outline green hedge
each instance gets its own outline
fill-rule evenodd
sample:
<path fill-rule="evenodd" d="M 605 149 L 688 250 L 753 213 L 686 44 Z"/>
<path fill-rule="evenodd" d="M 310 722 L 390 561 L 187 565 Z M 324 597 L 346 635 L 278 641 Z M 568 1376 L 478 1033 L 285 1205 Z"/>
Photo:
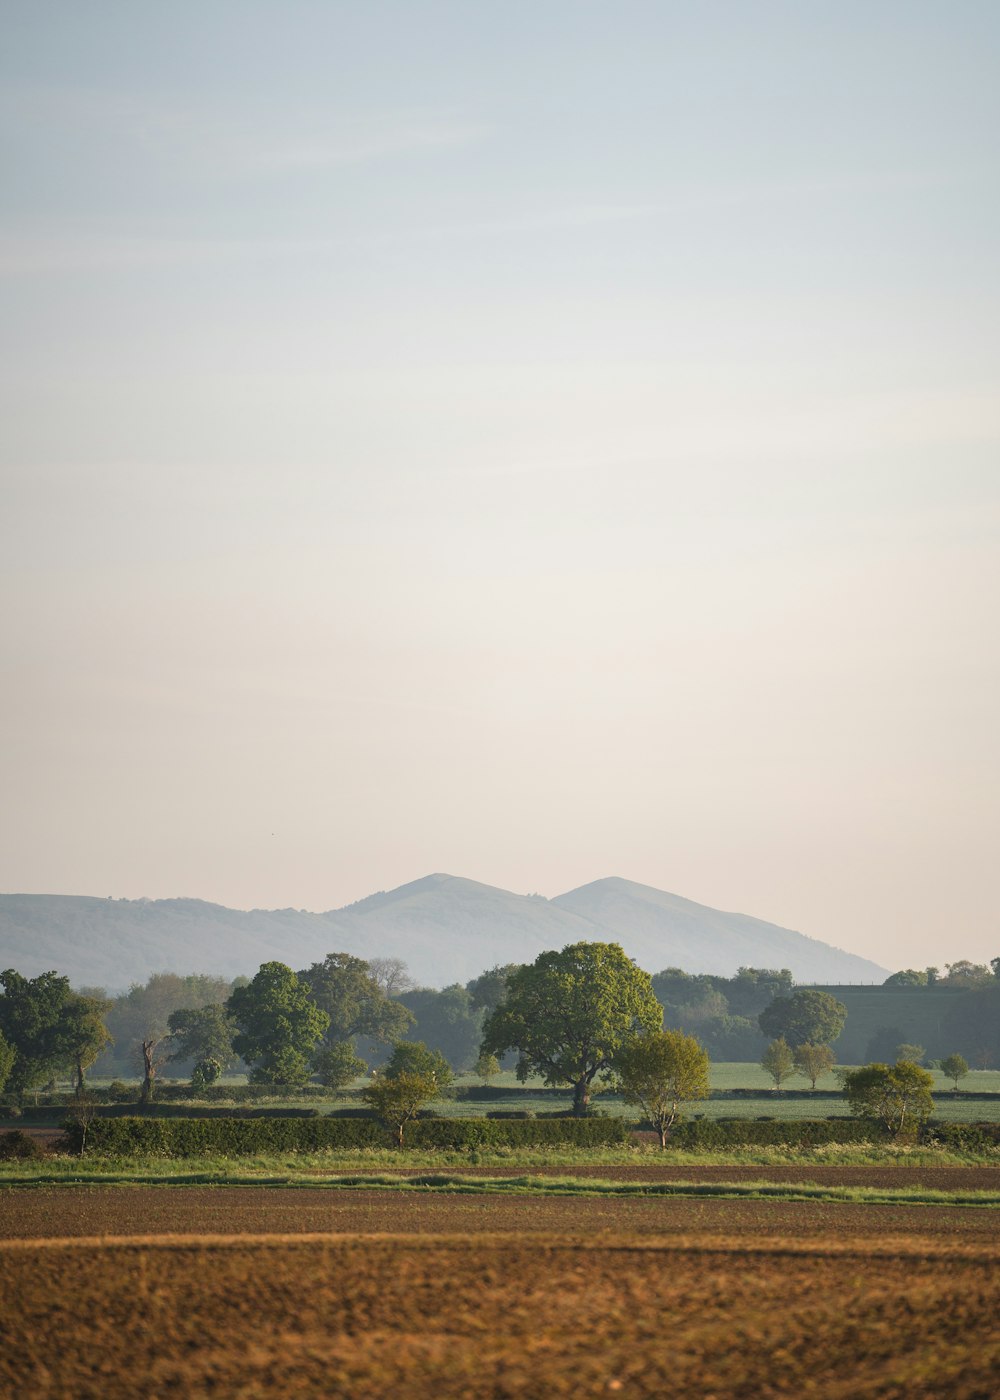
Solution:
<path fill-rule="evenodd" d="M 800 1147 L 886 1141 L 889 1135 L 879 1123 L 869 1120 L 840 1117 L 820 1120 L 789 1120 L 703 1119 L 676 1124 L 671 1131 L 668 1140 L 671 1147 L 709 1150 L 764 1145 Z"/>
<path fill-rule="evenodd" d="M 985 1149 L 1000 1147 L 1000 1123 L 992 1122 L 937 1122 L 930 1119 L 923 1127 L 921 1134 L 921 1142 L 933 1143 L 956 1150 L 981 1151 Z"/>
<path fill-rule="evenodd" d="M 125 1156 L 235 1156 L 328 1149 L 363 1148 L 390 1146 L 393 1140 L 387 1128 L 372 1118 L 258 1117 L 165 1118 L 135 1117 L 99 1118 L 90 1123 L 87 1140 L 89 1151 Z M 418 1148 L 473 1148 L 559 1146 L 589 1147 L 626 1144 L 629 1126 L 618 1119 L 582 1119 L 503 1121 L 479 1119 L 423 1119 L 406 1126 L 406 1146 Z M 70 1146 L 78 1150 L 80 1130 L 70 1119 L 65 1126 Z"/>

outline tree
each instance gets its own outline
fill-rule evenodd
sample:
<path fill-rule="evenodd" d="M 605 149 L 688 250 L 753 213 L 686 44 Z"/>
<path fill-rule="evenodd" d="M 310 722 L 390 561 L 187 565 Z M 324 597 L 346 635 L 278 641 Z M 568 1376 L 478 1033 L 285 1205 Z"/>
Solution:
<path fill-rule="evenodd" d="M 939 1066 L 942 1073 L 953 1081 L 956 1093 L 959 1089 L 959 1080 L 969 1074 L 969 1065 L 963 1056 L 957 1053 L 953 1053 L 940 1061 Z"/>
<path fill-rule="evenodd" d="M 170 1033 L 151 1032 L 142 1038 L 139 1045 L 142 1069 L 142 1081 L 139 1102 L 143 1107 L 147 1106 L 154 1100 L 155 1082 L 159 1069 L 169 1058 L 167 1042 L 171 1039 Z"/>
<path fill-rule="evenodd" d="M 793 1047 L 809 1042 L 815 1044 L 830 1044 L 840 1035 L 847 1015 L 847 1009 L 843 1004 L 827 993 L 811 989 L 800 989 L 788 997 L 778 997 L 757 1017 L 762 1032 L 771 1039 L 783 1038 Z"/>
<path fill-rule="evenodd" d="M 386 998 L 396 998 L 403 993 L 413 989 L 416 985 L 408 970 L 406 962 L 398 958 L 370 958 L 368 962 L 368 975 Z"/>
<path fill-rule="evenodd" d="M 517 968 L 507 979 L 507 996 L 485 1019 L 481 1051 L 499 1056 L 510 1049 L 518 1051 L 517 1076 L 523 1083 L 532 1073 L 540 1074 L 548 1085 L 570 1084 L 574 1092 L 574 1112 L 580 1116 L 588 1110 L 592 1082 L 599 1074 L 608 1070 L 625 1043 L 636 1034 L 661 1030 L 662 1010 L 656 999 L 649 975 L 635 966 L 617 943 L 581 942 L 540 954 L 533 964 Z"/>
<path fill-rule="evenodd" d="M 769 1043 L 760 1060 L 761 1067 L 773 1078 L 775 1091 L 780 1090 L 781 1083 L 794 1073 L 795 1067 L 793 1051 L 782 1036 Z"/>
<path fill-rule="evenodd" d="M 396 1044 L 383 1072 L 373 1072 L 373 1082 L 362 1091 L 362 1097 L 383 1121 L 396 1132 L 398 1144 L 402 1148 L 405 1126 L 430 1102 L 446 1093 L 453 1080 L 451 1068 L 441 1054 L 420 1042 L 401 1041 Z"/>
<path fill-rule="evenodd" d="M 661 1148 L 665 1148 L 668 1131 L 675 1120 L 682 1103 L 706 1099 L 709 1095 L 709 1056 L 695 1038 L 676 1030 L 661 1030 L 646 1035 L 634 1037 L 622 1046 L 615 1058 L 614 1069 L 617 1082 L 627 1103 L 639 1106 L 659 1133 Z"/>
<path fill-rule="evenodd" d="M 347 953 L 329 953 L 323 962 L 315 964 L 298 974 L 300 983 L 308 992 L 315 1004 L 328 1017 L 328 1027 L 324 1037 L 327 1048 L 348 1042 L 353 1054 L 355 1037 L 362 1036 L 385 1045 L 404 1035 L 413 1024 L 413 1017 L 399 1002 L 388 997 L 371 974 L 370 963 Z M 337 1062 L 335 1058 L 324 1062 L 329 1066 Z"/>
<path fill-rule="evenodd" d="M 994 978 L 992 965 L 975 964 L 966 959 L 946 964 L 947 976 L 944 980 L 947 985 L 972 989 L 990 985 Z"/>
<path fill-rule="evenodd" d="M 390 1078 L 376 1073 L 374 1081 L 362 1091 L 362 1097 L 373 1109 L 379 1118 L 396 1132 L 398 1147 L 403 1147 L 405 1125 L 417 1116 L 424 1106 L 438 1096 L 439 1088 L 434 1075 L 406 1072 Z"/>
<path fill-rule="evenodd" d="M 487 1053 L 481 1053 L 477 1061 L 475 1068 L 477 1075 L 487 1084 L 501 1073 L 500 1063 L 495 1055 Z M 2 1081 L 0 1081 L 0 1087 L 2 1087 Z"/>
<path fill-rule="evenodd" d="M 439 1051 L 430 1048 L 421 1041 L 400 1041 L 395 1044 L 382 1077 L 388 1079 L 394 1079 L 406 1075 L 420 1075 L 433 1078 L 439 1091 L 444 1092 L 451 1086 L 454 1076 L 449 1063 Z"/>
<path fill-rule="evenodd" d="M 493 1011 L 506 997 L 509 977 L 520 968 L 521 964 L 509 963 L 502 965 L 495 965 L 467 983 L 466 988 L 470 995 L 472 1010 L 482 1010 L 488 1013 Z"/>
<path fill-rule="evenodd" d="M 25 978 L 12 968 L 0 973 L 0 1033 L 16 1054 L 7 1082 L 13 1092 L 19 1096 L 57 1070 L 67 1067 L 72 1060 L 74 1022 L 69 1007 L 74 997 L 68 979 L 50 970 L 33 979 Z"/>
<path fill-rule="evenodd" d="M 811 1088 L 815 1090 L 818 1078 L 831 1071 L 836 1062 L 833 1051 L 827 1045 L 815 1045 L 810 1042 L 805 1042 L 794 1050 L 794 1064 L 797 1071 L 810 1080 Z"/>
<path fill-rule="evenodd" d="M 464 1070 L 473 1066 L 477 1058 L 482 1032 L 483 1012 L 473 1008 L 470 993 L 461 984 L 452 984 L 440 990 L 424 988 L 404 993 L 399 1000 L 415 1020 L 415 1034 L 425 1043 L 440 1052 L 455 1070 Z"/>
<path fill-rule="evenodd" d="M 923 1060 L 926 1053 L 924 1046 L 903 1041 L 897 1045 L 895 1057 L 897 1062 L 906 1061 L 917 1064 Z"/>
<path fill-rule="evenodd" d="M 104 1019 L 111 1005 L 110 1001 L 103 997 L 90 996 L 74 993 L 66 1002 L 63 1011 L 65 1041 L 71 1065 L 75 1074 L 77 1096 L 83 1095 L 85 1088 L 85 1071 L 90 1067 L 112 1040 Z"/>
<path fill-rule="evenodd" d="M 191 1080 L 191 1088 L 196 1091 L 202 1090 L 216 1083 L 223 1071 L 223 1065 L 217 1058 L 210 1057 L 197 1061 L 192 1071 Z"/>
<path fill-rule="evenodd" d="M 197 1064 L 211 1060 L 219 1064 L 221 1072 L 235 1064 L 237 1059 L 233 1046 L 236 1026 L 223 1003 L 213 1003 L 206 1006 L 176 1009 L 169 1014 L 167 1023 L 172 1040 L 170 1061 L 193 1061 Z"/>
<path fill-rule="evenodd" d="M 4 1035 L 0 1031 L 0 1092 L 5 1088 L 12 1071 L 16 1057 L 16 1052 L 13 1046 L 9 1044 Z"/>
<path fill-rule="evenodd" d="M 928 975 L 926 970 L 905 969 L 894 973 L 885 979 L 883 986 L 928 986 Z"/>
<path fill-rule="evenodd" d="M 339 1090 L 344 1088 L 367 1070 L 367 1063 L 357 1055 L 350 1041 L 324 1042 L 313 1055 L 313 1069 L 321 1084 L 332 1090 Z"/>
<path fill-rule="evenodd" d="M 253 979 L 245 986 L 234 989 L 225 1006 L 238 1028 L 232 1047 L 251 1067 L 251 1082 L 302 1085 L 309 1076 L 312 1055 L 329 1026 L 329 1016 L 311 1000 L 308 990 L 289 967 L 277 961 L 263 963 Z"/>
<path fill-rule="evenodd" d="M 933 1078 L 929 1071 L 909 1061 L 901 1061 L 894 1065 L 875 1063 L 866 1065 L 843 1076 L 844 1092 L 854 1114 L 879 1119 L 896 1138 L 902 1134 L 909 1118 L 924 1119 L 933 1112 L 932 1086 Z"/>

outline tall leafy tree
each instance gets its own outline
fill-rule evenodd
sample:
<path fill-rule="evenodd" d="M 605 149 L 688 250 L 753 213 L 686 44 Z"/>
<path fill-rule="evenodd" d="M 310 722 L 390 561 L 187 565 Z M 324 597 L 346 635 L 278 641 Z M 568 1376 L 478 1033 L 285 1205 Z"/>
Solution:
<path fill-rule="evenodd" d="M 5 1037 L 0 1032 L 0 1092 L 4 1089 L 7 1083 L 14 1065 L 16 1053 L 13 1046 L 9 1044 Z"/>
<path fill-rule="evenodd" d="M 85 1088 L 85 1071 L 89 1069 L 113 1039 L 104 1021 L 112 1002 L 103 997 L 78 994 L 72 994 L 64 1009 L 65 1033 L 71 1066 L 75 1075 L 77 1096 L 83 1095 Z"/>
<path fill-rule="evenodd" d="M 232 1047 L 251 1067 L 251 1082 L 299 1085 L 308 1080 L 313 1053 L 329 1027 L 329 1015 L 311 1000 L 308 988 L 301 983 L 292 969 L 275 960 L 262 965 L 254 978 L 245 986 L 235 989 L 225 1005 L 237 1028 Z"/>
<path fill-rule="evenodd" d="M 761 1066 L 773 1080 L 775 1091 L 779 1091 L 782 1083 L 794 1073 L 795 1067 L 793 1051 L 782 1036 L 768 1043 L 760 1061 Z"/>
<path fill-rule="evenodd" d="M 473 1008 L 471 996 L 467 988 L 459 984 L 453 984 L 440 990 L 423 988 L 404 993 L 399 1000 L 415 1019 L 415 1034 L 428 1045 L 440 1051 L 454 1069 L 463 1070 L 476 1065 L 482 1032 L 483 1012 Z"/>
<path fill-rule="evenodd" d="M 387 1044 L 403 1036 L 413 1024 L 413 1016 L 400 1002 L 388 996 L 372 974 L 370 963 L 344 952 L 335 952 L 298 974 L 299 981 L 329 1020 L 322 1045 L 317 1051 L 316 1065 L 326 1083 L 345 1072 L 352 1059 L 361 1067 L 354 1072 L 363 1072 L 366 1066 L 355 1054 L 355 1039 L 359 1036 L 379 1044 Z"/>
<path fill-rule="evenodd" d="M 609 1070 L 624 1044 L 636 1034 L 661 1030 L 662 1010 L 656 999 L 649 975 L 634 965 L 617 943 L 582 942 L 541 954 L 533 964 L 520 967 L 508 976 L 506 998 L 486 1017 L 481 1051 L 499 1056 L 512 1049 L 518 1053 L 517 1074 L 523 1083 L 531 1074 L 540 1074 L 549 1085 L 570 1084 L 574 1092 L 574 1113 L 586 1113 L 594 1079 Z"/>
<path fill-rule="evenodd" d="M 16 1054 L 8 1079 L 8 1085 L 18 1096 L 46 1077 L 70 1064 L 73 1052 L 73 1026 L 69 1008 L 74 996 L 68 979 L 51 970 L 31 979 L 26 978 L 12 968 L 0 973 L 0 1032 Z"/>
<path fill-rule="evenodd" d="M 814 1044 L 831 1044 L 841 1034 L 847 1015 L 847 1007 L 829 994 L 813 989 L 799 989 L 789 997 L 778 997 L 757 1017 L 762 1032 L 771 1039 L 784 1038 L 793 1049 L 807 1042 Z"/>
<path fill-rule="evenodd" d="M 832 1070 L 836 1062 L 833 1051 L 827 1045 L 815 1045 L 810 1042 L 805 1042 L 794 1049 L 794 1065 L 798 1073 L 809 1079 L 811 1087 L 814 1091 L 818 1078 Z"/>

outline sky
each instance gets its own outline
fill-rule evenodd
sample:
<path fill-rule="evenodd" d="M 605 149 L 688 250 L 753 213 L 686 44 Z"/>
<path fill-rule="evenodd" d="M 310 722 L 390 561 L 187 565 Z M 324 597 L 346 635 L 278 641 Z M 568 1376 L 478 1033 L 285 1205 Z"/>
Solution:
<path fill-rule="evenodd" d="M 0 62 L 0 773 L 0 890 L 207 899 L 239 907 L 331 908 L 438 870 L 545 896 L 612 874 L 787 925 L 895 968 L 998 955 L 1000 485 L 1000 167 L 1000 9 L 991 1 L 599 3 L 583 0 L 128 3 L 4 0 Z"/>

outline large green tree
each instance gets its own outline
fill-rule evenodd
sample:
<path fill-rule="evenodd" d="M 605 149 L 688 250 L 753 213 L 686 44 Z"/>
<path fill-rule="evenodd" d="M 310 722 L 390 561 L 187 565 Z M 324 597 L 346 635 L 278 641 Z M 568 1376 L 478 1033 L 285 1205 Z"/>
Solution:
<path fill-rule="evenodd" d="M 14 1065 L 16 1053 L 13 1047 L 9 1044 L 4 1036 L 0 1032 L 0 1092 L 4 1089 L 7 1083 Z"/>
<path fill-rule="evenodd" d="M 709 1098 L 709 1056 L 695 1038 L 678 1031 L 665 1029 L 630 1039 L 619 1051 L 614 1062 L 616 1081 L 627 1103 L 639 1106 L 659 1133 L 661 1148 L 665 1148 L 669 1130 L 676 1118 L 682 1104 Z"/>
<path fill-rule="evenodd" d="M 16 1054 L 8 1079 L 8 1087 L 18 1096 L 72 1062 L 74 1022 L 69 1008 L 75 997 L 68 979 L 51 970 L 32 979 L 26 978 L 12 968 L 0 973 L 0 1032 Z"/>
<path fill-rule="evenodd" d="M 313 1002 L 307 989 L 288 966 L 273 960 L 262 965 L 254 978 L 245 986 L 234 989 L 225 1006 L 237 1027 L 232 1047 L 251 1067 L 251 1082 L 299 1085 L 308 1080 L 313 1053 L 329 1027 L 329 1015 Z"/>
<path fill-rule="evenodd" d="M 517 1074 L 523 1083 L 531 1074 L 540 1074 L 548 1085 L 570 1084 L 574 1092 L 574 1113 L 585 1114 L 589 1105 L 591 1086 L 598 1075 L 609 1070 L 622 1047 L 633 1035 L 661 1030 L 662 1010 L 656 999 L 649 975 L 635 966 L 617 943 L 581 942 L 541 954 L 532 964 L 517 968 L 508 976 L 506 998 L 486 1017 L 481 1051 L 499 1056 L 512 1049 L 518 1053 Z"/>
<path fill-rule="evenodd" d="M 376 1046 L 388 1044 L 404 1035 L 413 1024 L 413 1016 L 400 1002 L 386 995 L 368 962 L 344 952 L 334 952 L 298 974 L 300 983 L 306 988 L 315 1004 L 328 1016 L 329 1024 L 322 1043 L 315 1052 L 315 1066 L 323 1081 L 331 1087 L 338 1087 L 366 1069 L 368 1065 L 356 1054 L 356 1037 L 362 1037 Z"/>
<path fill-rule="evenodd" d="M 814 1044 L 831 1044 L 841 1034 L 847 1014 L 847 1007 L 829 994 L 811 989 L 800 989 L 788 997 L 776 997 L 758 1018 L 761 1031 L 770 1039 L 784 1038 L 793 1049 L 807 1042 Z"/>

